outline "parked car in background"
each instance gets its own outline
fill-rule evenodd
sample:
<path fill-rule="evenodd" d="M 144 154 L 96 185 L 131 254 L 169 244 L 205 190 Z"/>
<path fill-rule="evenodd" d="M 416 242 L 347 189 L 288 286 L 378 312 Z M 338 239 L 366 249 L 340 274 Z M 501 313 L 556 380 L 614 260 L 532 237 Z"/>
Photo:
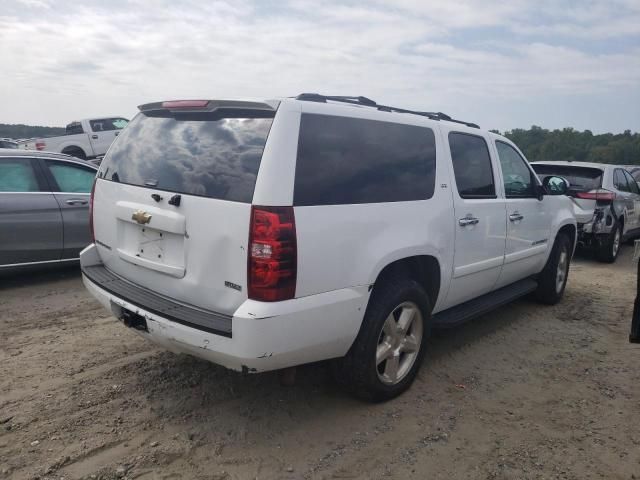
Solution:
<path fill-rule="evenodd" d="M 0 149 L 0 271 L 31 265 L 77 261 L 80 250 L 90 243 L 89 214 L 90 191 L 96 174 L 96 166 L 63 154 L 7 149 Z"/>
<path fill-rule="evenodd" d="M 24 149 L 64 153 L 82 159 L 89 159 L 104 155 L 113 141 L 123 128 L 127 126 L 128 120 L 121 117 L 90 118 L 67 124 L 65 135 L 33 139 L 22 144 Z"/>
<path fill-rule="evenodd" d="M 89 291 L 110 311 L 144 337 L 174 351 L 183 351 L 246 373 L 273 370 L 333 358 L 337 379 L 364 399 L 383 400 L 398 395 L 411 384 L 423 359 L 431 327 L 453 326 L 531 292 L 543 303 L 557 303 L 563 295 L 576 237 L 576 223 L 563 179 L 551 176 L 541 183 L 520 151 L 510 140 L 440 113 L 415 112 L 381 105 L 362 97 L 330 97 L 306 93 L 295 98 L 261 102 L 204 100 L 163 102 L 146 105 L 109 150 L 100 167 L 92 196 L 94 243 L 81 252 L 82 277 Z"/>
<path fill-rule="evenodd" d="M 12 149 L 17 149 L 19 144 L 15 141 L 11 139 L 7 138 L 1 138 L 0 141 L 0 150 L 1 148 Z"/>
<path fill-rule="evenodd" d="M 568 193 L 574 203 L 578 224 L 579 243 L 594 248 L 598 259 L 610 263 L 615 262 L 622 242 L 640 236 L 640 189 L 636 181 L 626 169 L 620 166 L 594 163 L 572 162 L 536 162 L 531 164 L 541 180 L 550 175 L 560 176 L 568 180 L 570 186 Z"/>

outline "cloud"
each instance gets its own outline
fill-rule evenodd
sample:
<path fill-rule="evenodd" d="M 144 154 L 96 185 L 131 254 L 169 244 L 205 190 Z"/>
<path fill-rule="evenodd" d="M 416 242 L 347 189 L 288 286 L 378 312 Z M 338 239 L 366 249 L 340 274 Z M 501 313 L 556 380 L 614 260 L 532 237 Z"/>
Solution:
<path fill-rule="evenodd" d="M 476 115 L 473 119 L 489 127 L 508 128 L 541 117 L 537 106 L 558 98 L 585 99 L 585 105 L 565 116 L 574 126 L 583 128 L 640 129 L 639 113 L 624 97 L 640 97 L 640 7 L 636 0 L 591 0 L 582 4 L 549 0 L 475 1 L 376 0 L 366 3 L 329 1 L 293 0 L 286 2 L 233 1 L 226 2 L 115 0 L 111 3 L 59 1 L 50 9 L 45 1 L 23 0 L 0 10 L 0 62 L 5 66 L 0 81 L 0 91 L 5 92 L 0 122 L 62 124 L 75 118 L 104 114 L 134 115 L 136 105 L 168 98 L 274 97 L 292 95 L 305 91 L 367 95 L 387 104 Z M 607 124 L 588 124 L 588 103 L 613 104 Z"/>

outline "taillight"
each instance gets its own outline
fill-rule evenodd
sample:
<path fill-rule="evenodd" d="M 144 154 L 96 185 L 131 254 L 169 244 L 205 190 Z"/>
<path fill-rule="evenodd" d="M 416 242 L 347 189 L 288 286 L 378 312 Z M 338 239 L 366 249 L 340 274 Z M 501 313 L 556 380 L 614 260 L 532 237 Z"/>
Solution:
<path fill-rule="evenodd" d="M 605 203 L 609 203 L 615 200 L 616 196 L 615 193 L 605 189 L 599 189 L 586 192 L 577 192 L 575 197 L 582 199 L 596 200 L 598 202 Z"/>
<path fill-rule="evenodd" d="M 94 227 L 93 215 L 94 203 L 94 199 L 95 189 L 97 178 L 95 178 L 91 190 L 89 206 L 89 222 L 91 241 L 93 243 L 95 242 Z"/>
<path fill-rule="evenodd" d="M 297 248 L 295 222 L 293 207 L 272 207 L 252 206 L 249 241 L 248 264 L 248 295 L 250 299 L 269 302 L 285 300 L 294 298 L 295 294 L 297 271 Z"/>
<path fill-rule="evenodd" d="M 40 151 L 45 149 L 46 145 L 47 144 L 43 141 L 36 141 L 35 146 L 37 148 L 35 149 Z"/>

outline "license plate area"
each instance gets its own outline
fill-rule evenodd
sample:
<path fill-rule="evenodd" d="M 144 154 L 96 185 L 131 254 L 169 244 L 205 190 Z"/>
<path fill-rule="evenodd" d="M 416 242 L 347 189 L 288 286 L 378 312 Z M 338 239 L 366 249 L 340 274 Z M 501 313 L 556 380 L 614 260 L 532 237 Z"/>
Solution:
<path fill-rule="evenodd" d="M 122 259 L 140 266 L 170 274 L 179 278 L 184 277 L 185 257 L 185 235 L 136 224 L 126 221 L 118 220 L 118 251 Z"/>
<path fill-rule="evenodd" d="M 136 256 L 146 259 L 162 263 L 166 263 L 166 251 L 165 247 L 166 233 L 147 227 L 139 227 L 139 235 Z"/>

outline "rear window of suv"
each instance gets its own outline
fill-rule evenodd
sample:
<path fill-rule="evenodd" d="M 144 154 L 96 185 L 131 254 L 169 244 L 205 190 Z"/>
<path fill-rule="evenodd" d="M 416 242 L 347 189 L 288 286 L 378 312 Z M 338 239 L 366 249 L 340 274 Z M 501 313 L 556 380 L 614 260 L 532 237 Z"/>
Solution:
<path fill-rule="evenodd" d="M 602 184 L 602 180 L 603 170 L 597 168 L 563 165 L 557 165 L 539 164 L 533 163 L 531 165 L 541 181 L 546 177 L 551 175 L 565 178 L 570 183 L 570 192 L 579 192 L 588 191 L 600 188 Z"/>
<path fill-rule="evenodd" d="M 252 201 L 257 176 L 264 148 L 273 119 L 273 113 L 265 117 L 265 112 L 257 112 L 255 118 L 249 111 L 244 111 L 241 118 L 231 117 L 218 118 L 204 115 L 174 116 L 151 116 L 140 112 L 115 141 L 100 166 L 98 177 L 115 182 L 180 193 L 247 203 Z"/>
<path fill-rule="evenodd" d="M 302 113 L 295 175 L 294 206 L 353 204 L 406 201 L 427 199 L 433 196 L 435 180 L 436 154 L 434 133 L 430 128 L 365 119 Z"/>

